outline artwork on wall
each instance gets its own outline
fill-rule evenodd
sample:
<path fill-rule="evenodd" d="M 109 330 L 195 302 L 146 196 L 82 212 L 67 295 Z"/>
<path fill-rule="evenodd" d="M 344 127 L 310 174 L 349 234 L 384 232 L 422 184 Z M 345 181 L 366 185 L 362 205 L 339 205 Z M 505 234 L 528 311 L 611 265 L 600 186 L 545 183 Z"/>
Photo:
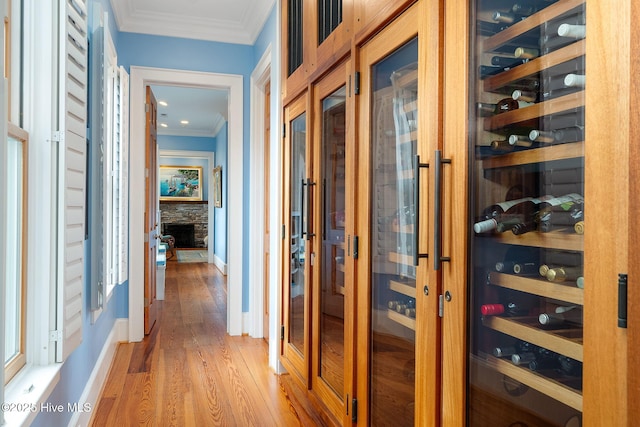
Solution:
<path fill-rule="evenodd" d="M 162 165 L 160 168 L 159 178 L 160 186 L 160 201 L 202 201 L 202 167 L 198 166 L 168 166 Z"/>
<path fill-rule="evenodd" d="M 218 166 L 213 169 L 213 179 L 212 183 L 213 187 L 213 191 L 214 207 L 217 208 L 222 208 L 222 167 Z"/>

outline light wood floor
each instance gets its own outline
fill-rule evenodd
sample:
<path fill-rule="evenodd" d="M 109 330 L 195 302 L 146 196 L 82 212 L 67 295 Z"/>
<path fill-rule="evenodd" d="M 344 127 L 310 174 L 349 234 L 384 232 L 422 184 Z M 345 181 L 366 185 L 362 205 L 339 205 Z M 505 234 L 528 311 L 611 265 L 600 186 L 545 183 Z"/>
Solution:
<path fill-rule="evenodd" d="M 143 342 L 120 344 L 104 389 L 95 411 L 92 425 L 97 426 L 236 426 L 321 426 L 331 424 L 323 410 L 319 412 L 289 375 L 277 375 L 267 367 L 268 347 L 264 340 L 245 337 L 231 337 L 226 334 L 226 280 L 214 266 L 205 263 L 195 264 L 177 263 L 175 259 L 167 263 L 165 300 L 160 302 L 160 313 L 157 324 Z"/>

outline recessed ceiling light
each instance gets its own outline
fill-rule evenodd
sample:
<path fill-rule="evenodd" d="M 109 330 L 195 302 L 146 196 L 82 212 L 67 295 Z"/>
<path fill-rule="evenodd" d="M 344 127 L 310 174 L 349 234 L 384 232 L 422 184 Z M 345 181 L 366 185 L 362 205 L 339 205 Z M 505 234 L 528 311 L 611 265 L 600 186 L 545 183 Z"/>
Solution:
<path fill-rule="evenodd" d="M 181 120 L 180 123 L 184 125 L 190 124 L 189 123 L 189 121 L 187 120 Z"/>
<path fill-rule="evenodd" d="M 165 123 L 160 123 L 160 126 L 164 128 L 166 128 L 169 126 Z"/>
<path fill-rule="evenodd" d="M 162 101 L 158 101 L 158 104 L 164 107 L 167 107 L 168 105 L 169 104 L 165 101 L 161 100 Z"/>

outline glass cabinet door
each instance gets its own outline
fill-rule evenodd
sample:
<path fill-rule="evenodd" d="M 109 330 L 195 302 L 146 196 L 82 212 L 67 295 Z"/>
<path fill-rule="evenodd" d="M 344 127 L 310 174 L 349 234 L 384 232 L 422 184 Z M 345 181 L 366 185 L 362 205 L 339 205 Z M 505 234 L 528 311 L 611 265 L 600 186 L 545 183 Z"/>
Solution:
<path fill-rule="evenodd" d="M 285 225 L 286 237 L 289 244 L 284 246 L 286 265 L 283 279 L 285 283 L 283 295 L 285 302 L 284 312 L 285 336 L 283 355 L 292 367 L 307 381 L 306 369 L 309 341 L 308 337 L 309 313 L 308 308 L 309 298 L 310 256 L 310 247 L 307 243 L 312 234 L 309 207 L 310 201 L 311 181 L 309 172 L 307 130 L 306 98 L 304 95 L 285 109 L 285 118 L 287 125 L 285 144 L 285 186 L 287 197 L 285 204 Z"/>
<path fill-rule="evenodd" d="M 368 235 L 362 239 L 367 242 L 362 254 L 368 262 L 367 282 L 368 290 L 362 297 L 367 306 L 359 305 L 368 314 L 366 344 L 369 364 L 366 372 L 358 375 L 366 380 L 366 398 L 360 395 L 359 400 L 366 403 L 366 413 L 357 417 L 367 416 L 365 422 L 370 425 L 413 425 L 415 417 L 416 367 L 416 278 L 418 247 L 416 239 L 416 182 L 414 171 L 418 141 L 418 38 L 414 29 L 404 32 L 409 36 L 405 39 L 389 38 L 385 45 L 372 44 L 363 51 L 363 86 L 368 92 L 362 101 L 367 107 L 362 113 L 361 126 L 366 127 L 364 146 L 360 158 L 367 163 L 369 211 L 367 215 L 359 214 L 359 218 L 366 216 Z M 364 351 L 364 345 L 359 345 L 358 351 Z"/>
<path fill-rule="evenodd" d="M 584 131 L 585 13 L 584 0 L 478 0 L 473 4 L 471 28 L 475 29 L 471 60 L 471 102 L 473 106 L 470 134 L 472 147 L 471 176 L 469 299 L 468 425 L 476 426 L 516 425 L 557 426 L 580 426 L 582 422 L 583 299 L 584 281 L 583 275 L 584 191 Z"/>
<path fill-rule="evenodd" d="M 314 245 L 319 267 L 313 277 L 312 328 L 313 332 L 312 353 L 315 359 L 312 363 L 313 388 L 337 419 L 344 418 L 346 395 L 351 394 L 349 385 L 351 380 L 347 367 L 351 366 L 353 358 L 350 344 L 352 340 L 346 326 L 353 323 L 347 318 L 352 314 L 346 310 L 352 306 L 353 285 L 347 272 L 347 266 L 350 259 L 346 246 L 347 217 L 353 214 L 353 206 L 346 203 L 347 187 L 352 182 L 347 180 L 347 157 L 353 148 L 346 145 L 351 130 L 346 128 L 348 107 L 346 79 L 348 67 L 343 62 L 314 86 L 314 98 L 318 104 L 314 110 L 316 115 L 314 138 L 317 157 L 316 180 L 318 189 L 315 200 L 317 215 L 316 235 Z"/>

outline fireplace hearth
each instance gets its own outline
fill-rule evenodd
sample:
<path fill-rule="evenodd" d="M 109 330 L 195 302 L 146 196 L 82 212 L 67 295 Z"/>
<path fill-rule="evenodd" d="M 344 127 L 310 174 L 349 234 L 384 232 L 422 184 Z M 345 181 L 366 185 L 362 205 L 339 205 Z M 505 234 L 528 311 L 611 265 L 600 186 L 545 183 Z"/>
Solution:
<path fill-rule="evenodd" d="M 195 248 L 195 235 L 194 231 L 195 229 L 194 224 L 164 224 L 164 228 L 163 235 L 170 235 L 174 236 L 175 240 L 175 248 Z"/>

